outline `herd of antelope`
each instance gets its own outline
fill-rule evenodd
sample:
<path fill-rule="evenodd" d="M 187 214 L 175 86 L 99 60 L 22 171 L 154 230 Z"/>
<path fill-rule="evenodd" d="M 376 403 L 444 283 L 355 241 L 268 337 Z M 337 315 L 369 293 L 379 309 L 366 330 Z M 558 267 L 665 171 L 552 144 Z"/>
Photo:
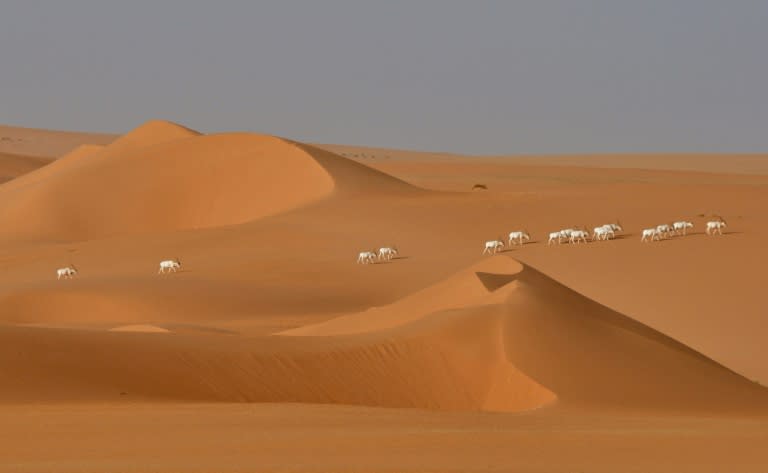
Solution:
<path fill-rule="evenodd" d="M 623 232 L 622 225 L 618 222 L 606 224 L 593 228 L 591 233 L 585 228 L 568 228 L 549 233 L 547 245 L 560 244 L 567 242 L 574 244 L 608 240 L 615 238 L 617 232 Z M 693 228 L 693 223 L 688 221 L 677 221 L 670 224 L 661 224 L 653 228 L 642 229 L 641 242 L 649 242 L 666 238 L 676 235 L 686 235 L 688 230 Z M 530 235 L 526 230 L 509 232 L 506 243 L 502 238 L 486 241 L 482 253 L 494 254 L 502 250 L 505 246 L 522 245 L 526 242 L 532 240 Z M 372 264 L 378 261 L 390 261 L 398 255 L 398 250 L 396 246 L 382 247 L 377 250 L 359 252 L 357 264 Z M 722 235 L 723 229 L 728 226 L 723 218 L 718 216 L 718 220 L 706 222 L 705 234 L 710 235 Z M 181 261 L 177 259 L 164 260 L 159 263 L 158 275 L 168 272 L 177 272 L 181 267 Z M 78 271 L 74 264 L 56 270 L 57 279 L 70 279 L 77 275 Z"/>
<path fill-rule="evenodd" d="M 547 245 L 560 244 L 567 242 L 572 244 L 585 243 L 589 241 L 603 241 L 615 238 L 617 232 L 623 232 L 622 225 L 618 222 L 594 227 L 591 233 L 585 228 L 567 228 L 549 233 Z M 661 224 L 653 228 L 642 229 L 641 242 L 649 242 L 681 235 L 687 235 L 687 230 L 693 228 L 693 223 L 688 221 L 677 221 L 670 224 Z M 526 231 L 512 231 L 508 236 L 506 243 L 501 237 L 495 240 L 486 241 L 482 253 L 494 254 L 502 250 L 505 245 L 511 246 L 516 244 L 523 245 L 525 241 L 530 241 L 530 234 Z M 705 234 L 710 235 L 721 235 L 727 224 L 723 218 L 719 216 L 717 220 L 706 222 Z"/>

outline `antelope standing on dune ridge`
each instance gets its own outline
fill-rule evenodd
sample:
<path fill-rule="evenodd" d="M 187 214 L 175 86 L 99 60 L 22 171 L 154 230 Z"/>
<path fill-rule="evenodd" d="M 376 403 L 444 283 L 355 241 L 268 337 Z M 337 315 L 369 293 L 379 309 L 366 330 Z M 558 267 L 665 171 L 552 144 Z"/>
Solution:
<path fill-rule="evenodd" d="M 358 264 L 373 264 L 378 255 L 372 251 L 365 251 L 361 252 L 360 251 L 357 261 Z"/>
<path fill-rule="evenodd" d="M 508 245 L 510 246 L 514 244 L 518 244 L 522 246 L 525 240 L 530 241 L 530 234 L 526 231 L 514 231 L 509 233 L 508 238 Z"/>
<path fill-rule="evenodd" d="M 642 232 L 641 241 L 644 242 L 648 241 L 659 240 L 660 238 L 658 230 L 655 228 L 647 228 L 649 229 L 644 229 Z"/>
<path fill-rule="evenodd" d="M 693 224 L 692 222 L 684 221 L 675 221 L 677 222 L 673 222 L 672 227 L 675 233 L 679 235 L 681 231 L 684 237 L 687 233 L 687 229 L 689 228 L 693 228 Z"/>
<path fill-rule="evenodd" d="M 499 239 L 490 241 L 486 241 L 482 254 L 488 253 L 493 254 L 497 253 L 499 251 L 504 247 L 504 243 L 500 237 Z"/>
<path fill-rule="evenodd" d="M 175 272 L 181 267 L 181 263 L 178 258 L 174 260 L 164 260 L 159 263 L 159 267 L 158 274 L 165 273 L 166 271 L 171 272 Z"/>
<path fill-rule="evenodd" d="M 66 267 L 57 269 L 56 274 L 57 272 L 57 280 L 62 278 L 66 279 L 70 279 L 79 272 L 74 265 L 71 265 Z"/>
<path fill-rule="evenodd" d="M 390 247 L 385 247 L 379 248 L 377 256 L 379 260 L 383 259 L 390 260 L 398 254 L 398 249 L 394 246 Z"/>

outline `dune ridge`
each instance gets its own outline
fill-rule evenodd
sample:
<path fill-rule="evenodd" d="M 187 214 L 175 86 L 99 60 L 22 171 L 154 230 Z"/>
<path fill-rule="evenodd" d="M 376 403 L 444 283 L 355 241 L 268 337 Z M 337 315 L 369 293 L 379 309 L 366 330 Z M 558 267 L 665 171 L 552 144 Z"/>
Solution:
<path fill-rule="evenodd" d="M 201 133 L 197 131 L 176 123 L 164 120 L 149 120 L 125 134 L 119 137 L 105 147 L 111 153 L 115 154 L 135 149 L 147 148 L 152 146 L 201 135 Z"/>

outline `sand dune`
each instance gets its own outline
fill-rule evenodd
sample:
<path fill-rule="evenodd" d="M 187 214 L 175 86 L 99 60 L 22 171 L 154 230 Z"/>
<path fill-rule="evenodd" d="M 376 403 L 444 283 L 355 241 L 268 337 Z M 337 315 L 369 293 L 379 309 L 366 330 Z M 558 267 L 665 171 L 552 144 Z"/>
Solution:
<path fill-rule="evenodd" d="M 408 324 L 449 307 L 463 307 L 481 304 L 501 303 L 504 308 L 503 327 L 504 346 L 509 360 L 524 373 L 553 391 L 562 402 L 598 406 L 635 406 L 682 409 L 698 407 L 726 410 L 753 405 L 768 407 L 768 390 L 735 374 L 670 338 L 577 293 L 535 270 L 503 257 L 496 257 L 459 273 L 445 281 L 385 307 L 334 319 L 318 324 L 283 332 L 287 335 L 325 336 L 365 332 Z M 472 309 L 463 309 L 471 317 Z M 656 388 L 661 384 L 665 386 L 664 391 Z M 723 391 L 725 384 L 732 387 Z"/>
<path fill-rule="evenodd" d="M 180 126 L 163 122 L 149 122 L 115 141 L 101 150 L 81 150 L 0 189 L 0 222 L 15 222 L 13 231 L 0 231 L 0 238 L 25 239 L 84 240 L 123 234 L 158 232 L 238 224 L 298 207 L 328 196 L 337 191 L 364 189 L 369 193 L 390 191 L 407 192 L 412 188 L 397 179 L 326 152 L 308 153 L 301 147 L 274 137 L 251 134 L 227 134 L 203 136 Z"/>
<path fill-rule="evenodd" d="M 562 405 L 704 412 L 768 412 L 768 390 L 741 377 L 662 334 L 589 300 L 537 271 L 504 257 L 496 257 L 462 272 L 446 281 L 383 309 L 335 319 L 308 330 L 293 331 L 301 337 L 232 338 L 226 335 L 197 335 L 154 338 L 153 334 L 55 330 L 4 327 L 0 332 L 1 371 L 6 382 L 2 400 L 30 400 L 113 399 L 128 391 L 133 399 L 336 403 L 391 407 L 422 407 L 445 410 L 483 409 L 501 411 L 521 411 L 544 406 L 556 401 Z M 330 336 L 344 331 L 348 336 Z M 360 330 L 366 320 L 371 326 Z"/>

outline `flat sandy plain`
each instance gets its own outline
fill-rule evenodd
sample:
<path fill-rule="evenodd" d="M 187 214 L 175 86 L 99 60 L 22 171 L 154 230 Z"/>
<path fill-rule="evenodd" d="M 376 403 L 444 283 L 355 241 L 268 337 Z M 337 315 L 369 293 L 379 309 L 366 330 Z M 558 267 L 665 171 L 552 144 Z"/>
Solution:
<path fill-rule="evenodd" d="M 333 145 L 313 145 L 248 132 L 205 135 L 173 123 L 152 120 L 121 136 L 0 127 L 0 390 L 0 471 L 19 472 L 466 472 L 768 472 L 768 312 L 765 307 L 768 260 L 768 156 L 695 155 L 531 157 L 477 157 Z M 625 228 L 614 240 L 546 246 L 547 234 L 561 228 L 618 222 Z M 681 219 L 695 223 L 688 235 L 641 244 L 641 229 Z M 528 230 L 533 241 L 490 256 L 481 254 L 485 241 L 505 236 L 511 230 Z M 399 257 L 368 266 L 355 263 L 359 251 L 396 244 Z M 723 236 L 705 236 L 704 223 L 719 216 L 729 223 Z M 180 258 L 180 272 L 157 275 L 159 260 Z M 80 273 L 72 280 L 57 280 L 55 269 L 74 263 Z"/>

